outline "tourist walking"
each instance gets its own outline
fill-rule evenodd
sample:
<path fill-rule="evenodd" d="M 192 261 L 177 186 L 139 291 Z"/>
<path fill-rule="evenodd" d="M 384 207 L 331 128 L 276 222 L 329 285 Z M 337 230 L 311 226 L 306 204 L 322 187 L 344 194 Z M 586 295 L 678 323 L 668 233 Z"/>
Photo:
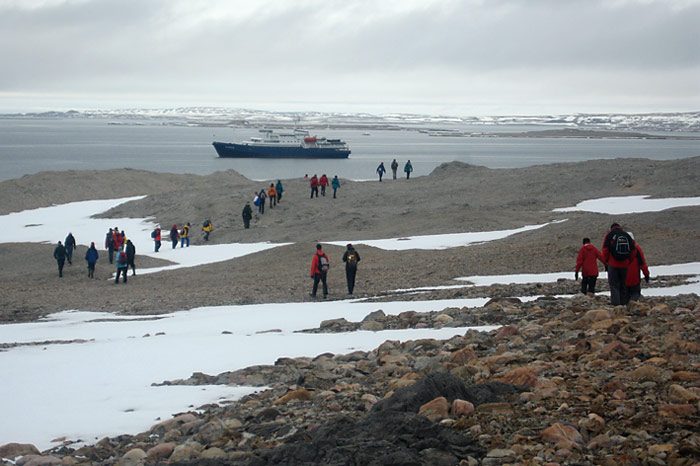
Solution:
<path fill-rule="evenodd" d="M 260 202 L 259 207 L 259 212 L 260 214 L 264 214 L 266 200 L 267 196 L 266 193 L 264 189 L 262 189 L 259 193 Z"/>
<path fill-rule="evenodd" d="M 178 229 L 176 224 L 174 224 L 171 229 L 170 232 L 170 239 L 172 243 L 172 248 L 175 249 L 177 245 L 179 238 L 179 234 Z"/>
<path fill-rule="evenodd" d="M 594 246 L 590 243 L 590 239 L 586 237 L 583 240 L 583 245 L 580 249 L 576 261 L 575 276 L 575 280 L 578 280 L 579 271 L 581 271 L 582 278 L 581 287 L 581 293 L 591 296 L 595 295 L 595 286 L 599 273 L 597 263 L 598 260 L 605 266 L 605 262 L 602 253 Z"/>
<path fill-rule="evenodd" d="M 135 276 L 135 258 L 136 250 L 133 244 L 130 239 L 126 241 L 125 249 L 127 260 L 127 266 L 132 268 L 132 276 Z"/>
<path fill-rule="evenodd" d="M 66 257 L 66 250 L 63 244 L 59 241 L 57 246 L 54 251 L 53 256 L 57 262 L 59 277 L 62 277 L 62 272 L 64 265 Z"/>
<path fill-rule="evenodd" d="M 326 175 L 327 174 L 322 174 L 321 178 L 320 178 L 319 182 L 321 189 L 321 195 L 325 197 L 326 188 L 329 184 L 329 181 Z"/>
<path fill-rule="evenodd" d="M 76 241 L 74 237 L 70 231 L 66 238 L 64 244 L 64 246 L 66 250 L 66 258 L 68 262 L 68 263 L 72 265 L 72 257 L 73 251 L 76 246 Z"/>
<path fill-rule="evenodd" d="M 115 250 L 114 245 L 114 241 L 113 230 L 111 227 L 106 235 L 105 242 L 105 249 L 109 250 L 108 251 L 108 255 L 110 265 L 111 264 L 113 263 L 113 258 Z"/>
<path fill-rule="evenodd" d="M 283 186 L 281 182 L 281 180 L 278 180 L 276 185 L 275 188 L 277 196 L 277 201 L 278 203 L 281 201 L 283 190 L 284 192 Z"/>
<path fill-rule="evenodd" d="M 317 198 L 318 198 L 318 188 L 319 182 L 316 174 L 314 174 L 312 178 L 309 180 L 310 184 L 311 191 L 310 198 L 314 198 L 314 193 Z"/>
<path fill-rule="evenodd" d="M 154 240 L 154 244 L 155 252 L 158 253 L 161 246 L 161 240 L 162 234 L 161 230 L 159 226 L 156 226 L 156 228 L 152 233 L 151 235 Z"/>
<path fill-rule="evenodd" d="M 117 269 L 117 272 L 115 280 L 115 284 L 118 284 L 120 276 L 123 274 L 123 281 L 126 285 L 127 281 L 128 259 L 126 253 L 122 247 L 121 249 L 117 251 L 115 260 Z"/>
<path fill-rule="evenodd" d="M 404 171 L 406 174 L 406 179 L 408 180 L 410 177 L 410 175 L 413 170 L 413 168 L 410 160 L 408 160 L 404 167 Z"/>
<path fill-rule="evenodd" d="M 202 229 L 204 233 L 204 240 L 207 241 L 209 240 L 209 236 L 212 230 L 213 230 L 213 226 L 212 222 L 208 219 L 203 223 Z"/>
<path fill-rule="evenodd" d="M 399 165 L 395 158 L 393 160 L 390 166 L 392 171 L 393 179 L 396 180 L 397 178 L 397 170 Z"/>
<path fill-rule="evenodd" d="M 271 183 L 269 188 L 268 189 L 269 204 L 270 208 L 273 208 L 277 203 L 277 196 L 276 189 L 273 183 Z"/>
<path fill-rule="evenodd" d="M 333 189 L 333 197 L 335 200 L 336 196 L 336 193 L 340 186 L 340 183 L 338 178 L 336 174 L 331 182 L 331 185 Z"/>
<path fill-rule="evenodd" d="M 94 278 L 94 275 L 96 263 L 99 257 L 98 251 L 96 250 L 94 241 L 92 242 L 90 248 L 86 251 L 85 259 L 88 265 L 88 278 Z"/>
<path fill-rule="evenodd" d="M 381 162 L 376 171 L 379 176 L 379 180 L 381 183 L 383 175 L 386 173 L 386 170 L 383 162 Z"/>
<path fill-rule="evenodd" d="M 252 209 L 248 200 L 246 204 L 243 209 L 242 214 L 243 221 L 245 229 L 249 229 L 250 225 L 250 222 L 252 218 Z"/>
<path fill-rule="evenodd" d="M 113 230 L 113 237 L 114 249 L 115 251 L 120 250 L 124 242 L 124 238 L 123 234 L 119 232 L 119 230 L 116 226 Z"/>
<path fill-rule="evenodd" d="M 352 244 L 347 244 L 346 250 L 343 255 L 342 260 L 346 265 L 346 276 L 348 292 L 349 296 L 353 294 L 358 263 L 360 259 L 359 253 L 355 250 Z"/>
<path fill-rule="evenodd" d="M 189 239 L 190 229 L 190 223 L 188 222 L 182 229 L 180 233 L 180 246 L 181 248 L 185 247 L 185 243 L 188 248 L 190 244 L 190 237 Z"/>
<path fill-rule="evenodd" d="M 324 299 L 328 296 L 327 275 L 330 265 L 327 255 L 322 250 L 322 246 L 318 243 L 316 246 L 316 252 L 312 260 L 310 275 L 313 280 L 313 287 L 310 296 L 316 297 L 319 281 L 322 282 L 323 297 Z"/>
<path fill-rule="evenodd" d="M 642 272 L 646 283 L 649 283 L 650 275 L 646 260 L 642 250 L 638 243 L 635 242 L 633 251 L 631 255 L 630 262 L 627 272 L 625 283 L 628 291 L 629 301 L 638 301 L 641 296 L 641 283 L 640 272 Z M 628 232 L 629 236 L 634 240 L 634 236 L 632 232 Z"/>
<path fill-rule="evenodd" d="M 634 246 L 634 242 L 630 236 L 622 229 L 618 223 L 613 223 L 603 242 L 602 252 L 606 266 L 611 298 L 611 304 L 614 306 L 627 304 L 629 297 L 627 292 L 626 281 L 627 270 L 630 264 L 630 257 Z"/>

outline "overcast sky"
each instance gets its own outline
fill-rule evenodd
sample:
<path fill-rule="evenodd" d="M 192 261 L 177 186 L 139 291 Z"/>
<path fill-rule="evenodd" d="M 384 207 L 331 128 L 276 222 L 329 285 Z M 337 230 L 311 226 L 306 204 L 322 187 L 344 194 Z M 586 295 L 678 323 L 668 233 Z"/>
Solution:
<path fill-rule="evenodd" d="M 391 112 L 461 115 L 544 114 L 614 112 L 700 111 L 700 0 L 189 0 L 0 0 L 0 113 L 52 109 L 157 108 L 187 106 L 241 107 L 290 111 L 318 110 L 381 113 Z"/>

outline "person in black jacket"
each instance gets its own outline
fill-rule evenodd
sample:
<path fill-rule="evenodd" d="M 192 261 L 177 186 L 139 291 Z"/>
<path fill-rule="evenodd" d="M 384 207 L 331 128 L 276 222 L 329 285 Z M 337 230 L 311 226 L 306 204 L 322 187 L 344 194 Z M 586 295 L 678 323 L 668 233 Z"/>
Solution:
<path fill-rule="evenodd" d="M 64 265 L 66 257 L 66 250 L 60 240 L 56 248 L 55 248 L 53 256 L 57 262 L 58 266 L 59 277 L 62 277 L 62 272 Z"/>
<path fill-rule="evenodd" d="M 352 244 L 348 244 L 346 250 L 343 255 L 342 260 L 346 265 L 346 277 L 348 290 L 348 294 L 352 296 L 353 292 L 355 283 L 355 278 L 357 270 L 357 265 L 360 260 L 359 254 L 354 248 Z"/>
<path fill-rule="evenodd" d="M 132 276 L 135 276 L 135 255 L 136 251 L 134 246 L 130 239 L 127 241 L 125 250 L 127 258 L 127 271 L 129 266 L 132 268 Z"/>
<path fill-rule="evenodd" d="M 72 264 L 72 254 L 74 249 L 76 245 L 76 242 L 74 237 L 70 231 L 65 240 L 64 245 L 66 252 L 66 260 L 67 258 L 69 264 Z"/>
<path fill-rule="evenodd" d="M 242 216 L 244 224 L 244 228 L 247 229 L 250 227 L 250 221 L 252 218 L 252 209 L 250 205 L 250 202 L 246 202 L 246 204 L 242 212 Z"/>

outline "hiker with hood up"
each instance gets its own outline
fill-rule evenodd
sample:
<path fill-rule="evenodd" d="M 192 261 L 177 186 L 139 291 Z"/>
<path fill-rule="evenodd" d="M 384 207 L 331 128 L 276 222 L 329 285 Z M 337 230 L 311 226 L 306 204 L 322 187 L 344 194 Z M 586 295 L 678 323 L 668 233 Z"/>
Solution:
<path fill-rule="evenodd" d="M 336 174 L 331 182 L 331 185 L 333 189 L 333 197 L 335 200 L 336 196 L 336 193 L 340 186 L 340 183 L 337 175 Z"/>
<path fill-rule="evenodd" d="M 582 275 L 581 292 L 583 294 L 594 295 L 597 278 L 599 274 L 597 262 L 598 260 L 605 266 L 605 262 L 602 253 L 594 246 L 590 243 L 590 239 L 586 237 L 583 240 L 583 245 L 579 250 L 576 262 L 575 276 L 576 281 L 580 270 Z"/>
<path fill-rule="evenodd" d="M 74 237 L 70 231 L 66 238 L 64 244 L 64 246 L 66 250 L 66 257 L 68 261 L 69 264 L 72 264 L 72 255 L 73 251 L 76 246 L 76 241 Z"/>
<path fill-rule="evenodd" d="M 408 180 L 410 177 L 411 172 L 412 174 L 413 168 L 410 160 L 408 160 L 404 167 L 404 171 L 406 174 L 406 179 Z"/>
<path fill-rule="evenodd" d="M 90 248 L 86 251 L 85 259 L 88 265 L 88 278 L 94 278 L 95 266 L 97 261 L 99 257 L 99 254 L 95 247 L 95 243 L 92 241 Z"/>
<path fill-rule="evenodd" d="M 346 265 L 346 277 L 348 290 L 348 294 L 352 296 L 353 292 L 355 283 L 355 278 L 357 270 L 357 266 L 360 259 L 359 253 L 355 250 L 352 244 L 347 244 L 347 248 L 343 255 L 342 260 Z"/>
<path fill-rule="evenodd" d="M 316 244 L 316 252 L 312 260 L 310 275 L 314 281 L 311 297 L 316 297 L 319 281 L 322 282 L 323 290 L 323 296 L 324 300 L 328 296 L 327 275 L 330 265 L 327 255 L 323 252 L 321 244 Z"/>
<path fill-rule="evenodd" d="M 383 176 L 386 172 L 386 170 L 382 161 L 378 167 L 377 166 L 376 172 L 379 176 L 379 181 L 382 182 L 382 178 Z"/>
<path fill-rule="evenodd" d="M 276 187 L 275 185 L 275 189 L 277 196 L 277 202 L 278 204 L 281 200 L 283 191 L 284 191 L 283 186 L 281 182 L 281 180 L 277 180 Z"/>

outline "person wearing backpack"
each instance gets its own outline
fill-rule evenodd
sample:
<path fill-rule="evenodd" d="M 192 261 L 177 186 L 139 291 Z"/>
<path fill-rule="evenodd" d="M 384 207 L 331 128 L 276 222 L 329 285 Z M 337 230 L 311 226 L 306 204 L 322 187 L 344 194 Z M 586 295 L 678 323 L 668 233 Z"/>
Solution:
<path fill-rule="evenodd" d="M 185 247 L 185 243 L 188 248 L 190 244 L 189 234 L 190 228 L 190 223 L 188 222 L 182 229 L 180 233 L 180 239 L 181 237 L 180 246 L 181 248 Z"/>
<path fill-rule="evenodd" d="M 85 259 L 88 264 L 88 278 L 94 278 L 95 266 L 99 256 L 98 252 L 95 247 L 95 243 L 92 241 L 90 248 L 86 251 Z"/>
<path fill-rule="evenodd" d="M 70 231 L 64 242 L 64 246 L 66 250 L 66 260 L 67 258 L 69 264 L 72 264 L 72 257 L 73 251 L 76 246 L 76 241 L 74 237 Z"/>
<path fill-rule="evenodd" d="M 629 300 L 628 291 L 626 285 L 626 279 L 627 271 L 631 261 L 631 254 L 634 247 L 634 240 L 622 229 L 618 223 L 613 223 L 604 240 L 602 250 L 603 256 L 606 266 L 609 288 L 610 288 L 611 302 L 612 306 L 625 305 Z"/>
<path fill-rule="evenodd" d="M 359 254 L 354 248 L 352 244 L 347 244 L 347 248 L 343 255 L 342 260 L 346 265 L 346 277 L 348 290 L 348 294 L 352 296 L 353 292 L 355 283 L 355 278 L 357 270 L 357 265 L 360 260 Z"/>
<path fill-rule="evenodd" d="M 322 175 L 319 181 L 319 184 L 321 188 L 321 196 L 325 196 L 326 191 L 326 187 L 329 185 L 329 181 L 326 174 L 322 174 Z"/>
<path fill-rule="evenodd" d="M 386 173 L 386 170 L 382 161 L 378 167 L 377 166 L 376 173 L 377 173 L 379 177 L 379 180 L 381 183 L 383 175 Z"/>
<path fill-rule="evenodd" d="M 581 292 L 583 294 L 594 295 L 597 278 L 599 274 L 597 263 L 598 260 L 605 265 L 604 259 L 602 253 L 594 246 L 590 242 L 590 238 L 583 238 L 583 245 L 579 250 L 576 262 L 575 276 L 575 280 L 578 280 L 578 274 L 580 270 L 582 275 Z"/>
<path fill-rule="evenodd" d="M 337 190 L 340 186 L 340 183 L 337 175 L 335 175 L 331 182 L 331 185 L 333 189 L 333 197 L 335 200 Z"/>
<path fill-rule="evenodd" d="M 117 251 L 115 259 L 117 270 L 117 272 L 115 280 L 115 284 L 118 284 L 120 275 L 123 274 L 123 281 L 126 285 L 127 281 L 128 260 L 127 255 L 123 248 L 122 248 Z"/>
<path fill-rule="evenodd" d="M 318 190 L 319 182 L 316 174 L 314 174 L 312 178 L 309 180 L 311 191 L 310 198 L 313 198 L 315 193 L 316 198 L 318 198 L 318 194 L 319 194 Z"/>
<path fill-rule="evenodd" d="M 162 236 L 160 227 L 156 226 L 155 230 L 153 231 L 151 236 L 154 240 L 154 245 L 156 254 L 159 250 L 161 246 L 161 236 Z"/>
<path fill-rule="evenodd" d="M 406 174 L 406 179 L 408 180 L 410 177 L 411 172 L 412 174 L 413 168 L 410 160 L 408 160 L 404 167 L 404 171 Z"/>
<path fill-rule="evenodd" d="M 391 164 L 391 168 L 393 176 L 393 179 L 396 180 L 397 178 L 397 170 L 399 165 L 395 158 L 392 162 Z"/>
<path fill-rule="evenodd" d="M 277 196 L 277 202 L 278 204 L 281 200 L 283 191 L 283 186 L 281 182 L 281 180 L 278 180 L 276 184 L 275 189 Z"/>
<path fill-rule="evenodd" d="M 642 250 L 639 245 L 635 241 L 634 249 L 631 256 L 631 260 L 627 272 L 625 283 L 628 291 L 629 301 L 638 301 L 641 296 L 641 283 L 640 272 L 643 272 L 645 280 L 648 284 L 650 277 L 649 269 Z M 634 236 L 631 232 L 628 233 L 634 241 Z"/>
<path fill-rule="evenodd" d="M 323 292 L 323 299 L 327 298 L 328 293 L 327 280 L 327 275 L 330 265 L 327 255 L 323 252 L 321 244 L 317 244 L 315 249 L 317 249 L 312 260 L 310 275 L 314 281 L 311 297 L 316 297 L 319 281 L 322 282 Z"/>
<path fill-rule="evenodd" d="M 202 229 L 204 232 L 204 240 L 207 241 L 209 240 L 209 236 L 211 232 L 213 229 L 213 225 L 210 220 L 207 219 L 203 224 Z"/>
<path fill-rule="evenodd" d="M 172 248 L 175 249 L 177 245 L 179 238 L 179 234 L 178 229 L 176 224 L 174 224 L 171 229 L 170 232 L 170 239 L 172 243 Z"/>
<path fill-rule="evenodd" d="M 244 224 L 244 228 L 248 230 L 250 226 L 250 222 L 252 218 L 252 209 L 248 200 L 246 204 L 243 209 L 242 213 L 242 217 Z"/>

